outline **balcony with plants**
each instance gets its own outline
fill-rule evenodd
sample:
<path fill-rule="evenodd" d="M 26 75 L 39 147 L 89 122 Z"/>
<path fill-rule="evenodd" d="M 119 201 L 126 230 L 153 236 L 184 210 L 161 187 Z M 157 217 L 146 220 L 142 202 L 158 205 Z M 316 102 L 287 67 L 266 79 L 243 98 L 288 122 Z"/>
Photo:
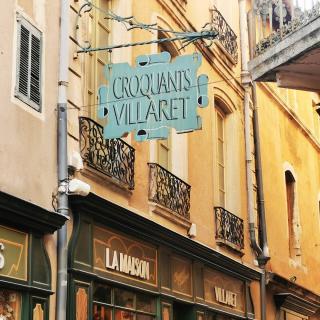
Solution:
<path fill-rule="evenodd" d="M 251 21 L 250 30 L 253 56 L 249 64 L 249 69 L 252 75 L 252 79 L 256 81 L 271 82 L 276 82 L 279 87 L 316 91 L 320 89 L 320 11 L 320 0 L 253 0 L 254 5 L 250 13 L 249 21 Z"/>

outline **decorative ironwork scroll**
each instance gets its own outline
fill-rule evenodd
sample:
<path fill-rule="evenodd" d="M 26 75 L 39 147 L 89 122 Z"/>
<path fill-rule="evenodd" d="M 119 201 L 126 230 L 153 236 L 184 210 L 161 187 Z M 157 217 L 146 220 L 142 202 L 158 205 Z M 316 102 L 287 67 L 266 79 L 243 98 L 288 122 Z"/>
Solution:
<path fill-rule="evenodd" d="M 189 220 L 190 219 L 190 215 L 189 211 L 190 207 L 190 196 L 191 186 L 179 178 L 174 175 L 166 169 L 155 163 L 149 163 L 150 172 L 149 173 L 149 200 L 159 204 L 173 211 L 182 217 Z"/>
<path fill-rule="evenodd" d="M 244 248 L 244 227 L 243 220 L 225 209 L 221 207 L 215 207 L 215 212 L 216 234 L 216 239 L 226 243 L 226 244 L 230 243 L 236 246 L 240 250 Z"/>
<path fill-rule="evenodd" d="M 75 38 L 76 44 L 81 48 L 76 52 L 81 53 L 106 50 L 107 51 L 119 48 L 144 45 L 153 43 L 170 42 L 179 40 L 183 43 L 181 49 L 191 44 L 201 40 L 204 46 L 207 47 L 211 46 L 213 42 L 218 36 L 217 32 L 212 28 L 212 24 L 208 23 L 202 28 L 200 32 L 194 31 L 177 31 L 169 29 L 164 29 L 157 26 L 157 24 L 147 24 L 139 22 L 134 16 L 123 17 L 118 15 L 110 10 L 104 10 L 95 5 L 90 0 L 86 0 L 86 3 L 80 8 L 76 19 L 75 32 Z M 150 32 L 157 31 L 165 32 L 171 35 L 171 37 L 147 41 L 121 44 L 105 47 L 92 48 L 89 40 L 80 41 L 79 36 L 79 19 L 85 14 L 91 11 L 93 9 L 98 10 L 105 14 L 105 18 L 121 23 L 125 28 L 128 31 L 135 29 L 145 30 Z"/>
<path fill-rule="evenodd" d="M 213 28 L 217 33 L 217 38 L 228 53 L 229 53 L 236 63 L 238 62 L 238 52 L 237 37 L 235 33 L 226 21 L 225 19 L 219 11 L 214 7 L 214 8 L 210 10 L 211 12 L 211 18 L 212 20 L 210 24 L 211 24 Z"/>
<path fill-rule="evenodd" d="M 130 190 L 134 189 L 134 172 L 135 152 L 134 148 L 121 139 L 115 139 L 105 140 L 103 137 L 103 127 L 91 119 L 84 117 L 79 117 L 80 125 L 80 141 L 81 155 L 85 163 L 89 166 L 115 179 L 119 182 L 127 185 Z"/>

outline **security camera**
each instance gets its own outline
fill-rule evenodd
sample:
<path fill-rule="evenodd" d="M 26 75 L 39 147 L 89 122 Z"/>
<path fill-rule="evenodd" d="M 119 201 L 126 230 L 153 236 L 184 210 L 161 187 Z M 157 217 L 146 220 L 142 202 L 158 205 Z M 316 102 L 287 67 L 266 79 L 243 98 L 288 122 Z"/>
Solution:
<path fill-rule="evenodd" d="M 71 194 L 75 194 L 83 196 L 87 196 L 89 194 L 90 190 L 90 185 L 78 179 L 71 179 L 73 180 L 69 181 L 68 188 L 68 193 Z"/>

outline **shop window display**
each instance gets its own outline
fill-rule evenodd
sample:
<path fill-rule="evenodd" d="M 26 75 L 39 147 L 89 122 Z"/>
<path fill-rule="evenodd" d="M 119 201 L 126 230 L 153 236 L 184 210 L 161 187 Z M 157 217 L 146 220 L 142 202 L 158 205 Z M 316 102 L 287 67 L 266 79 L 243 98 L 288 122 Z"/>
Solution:
<path fill-rule="evenodd" d="M 20 320 L 21 318 L 21 298 L 20 294 L 17 293 L 12 291 L 6 290 L 0 290 L 0 320 Z"/>
<path fill-rule="evenodd" d="M 94 288 L 93 299 L 94 297 L 93 306 L 93 320 L 155 320 L 156 307 L 155 298 L 151 296 L 117 288 L 112 288 L 105 285 L 96 285 Z"/>

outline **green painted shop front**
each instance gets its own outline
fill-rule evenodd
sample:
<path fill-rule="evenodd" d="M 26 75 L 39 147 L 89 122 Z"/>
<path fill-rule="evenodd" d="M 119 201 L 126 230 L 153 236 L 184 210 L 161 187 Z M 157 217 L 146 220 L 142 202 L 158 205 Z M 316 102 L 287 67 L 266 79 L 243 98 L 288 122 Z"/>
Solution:
<path fill-rule="evenodd" d="M 17 198 L 5 193 L 0 192 L 0 319 L 17 320 L 45 320 L 49 319 L 49 296 L 53 294 L 51 282 L 51 268 L 50 261 L 45 248 L 44 239 L 45 234 L 53 233 L 65 223 L 66 218 L 56 213 L 47 211 L 33 204 Z"/>
<path fill-rule="evenodd" d="M 69 247 L 69 319 L 84 320 L 173 320 L 254 319 L 254 311 L 250 291 L 250 282 L 260 280 L 259 273 L 187 238 L 177 234 L 157 224 L 90 193 L 87 198 L 71 197 L 71 206 L 73 214 L 73 231 Z"/>

